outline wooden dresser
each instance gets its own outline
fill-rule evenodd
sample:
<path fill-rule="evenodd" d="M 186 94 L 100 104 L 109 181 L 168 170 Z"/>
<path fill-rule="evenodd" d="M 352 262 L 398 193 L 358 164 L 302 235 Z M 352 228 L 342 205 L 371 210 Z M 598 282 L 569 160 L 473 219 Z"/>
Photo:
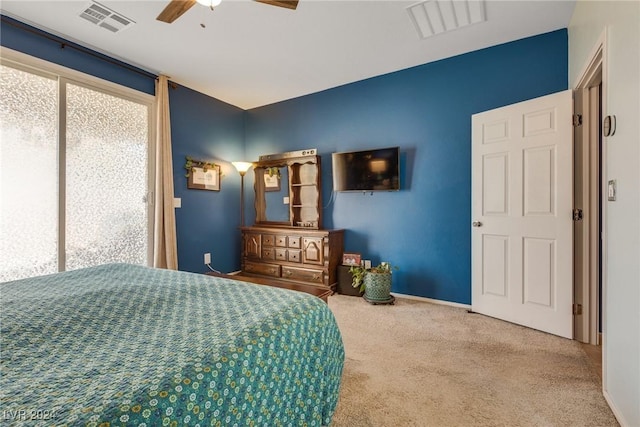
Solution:
<path fill-rule="evenodd" d="M 334 291 L 337 283 L 337 266 L 342 263 L 344 230 L 329 230 L 298 228 L 250 226 L 252 227 L 242 227 L 242 245 L 241 268 L 243 275 L 247 275 L 276 278 L 280 280 L 312 285 L 324 289 Z"/>
<path fill-rule="evenodd" d="M 321 159 L 314 148 L 299 151 L 261 156 L 254 166 L 255 178 L 254 182 L 256 221 L 253 226 L 241 227 L 241 276 L 261 278 L 292 285 L 297 284 L 306 289 L 310 286 L 321 291 L 334 292 L 337 285 L 337 266 L 342 263 L 344 230 L 326 230 L 322 228 Z"/>

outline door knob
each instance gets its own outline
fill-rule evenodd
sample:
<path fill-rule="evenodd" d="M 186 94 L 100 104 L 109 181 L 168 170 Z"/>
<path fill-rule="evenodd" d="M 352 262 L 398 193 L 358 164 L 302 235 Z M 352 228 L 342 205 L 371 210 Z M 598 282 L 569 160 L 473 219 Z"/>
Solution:
<path fill-rule="evenodd" d="M 481 227 L 482 225 L 483 224 L 479 221 L 473 221 L 472 224 L 473 227 Z"/>

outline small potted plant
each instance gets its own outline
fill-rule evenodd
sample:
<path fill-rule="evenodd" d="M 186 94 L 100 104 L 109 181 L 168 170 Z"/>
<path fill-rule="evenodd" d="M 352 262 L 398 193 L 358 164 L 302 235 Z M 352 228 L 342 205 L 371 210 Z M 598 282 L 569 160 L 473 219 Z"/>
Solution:
<path fill-rule="evenodd" d="M 390 293 L 392 282 L 392 270 L 396 270 L 399 268 L 392 266 L 387 262 L 382 262 L 377 266 L 367 269 L 362 266 L 354 266 L 350 267 L 349 271 L 352 275 L 352 286 L 355 288 L 359 287 L 360 291 L 364 291 L 364 299 L 368 302 L 374 304 L 392 304 L 395 299 Z"/>

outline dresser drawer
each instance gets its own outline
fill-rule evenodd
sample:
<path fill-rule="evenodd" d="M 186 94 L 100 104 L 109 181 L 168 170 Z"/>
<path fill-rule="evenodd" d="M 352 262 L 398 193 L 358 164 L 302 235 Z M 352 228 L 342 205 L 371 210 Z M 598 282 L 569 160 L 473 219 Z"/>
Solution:
<path fill-rule="evenodd" d="M 275 251 L 275 259 L 281 261 L 286 261 L 287 259 L 287 249 L 280 248 L 276 248 Z"/>
<path fill-rule="evenodd" d="M 280 277 L 280 266 L 275 264 L 262 263 L 258 263 L 247 261 L 245 263 L 244 271 L 249 273 L 265 275 L 273 277 Z"/>
<path fill-rule="evenodd" d="M 323 270 L 317 270 L 305 269 L 293 267 L 283 266 L 282 269 L 282 277 L 287 279 L 296 280 L 313 283 L 322 284 L 323 282 Z"/>
<path fill-rule="evenodd" d="M 299 263 L 301 262 L 301 251 L 299 250 L 295 250 L 289 249 L 288 252 L 287 260 L 290 262 L 294 262 Z"/>
<path fill-rule="evenodd" d="M 301 247 L 301 237 L 299 236 L 288 236 L 288 247 L 291 248 L 296 249 L 300 249 Z"/>
<path fill-rule="evenodd" d="M 275 236 L 273 235 L 267 234 L 263 234 L 262 237 L 262 245 L 265 246 L 274 246 L 275 238 Z"/>
<path fill-rule="evenodd" d="M 272 247 L 263 247 L 262 252 L 262 259 L 267 260 L 272 260 L 276 259 L 275 249 Z"/>
<path fill-rule="evenodd" d="M 287 236 L 281 235 L 276 235 L 275 238 L 275 246 L 280 247 L 287 247 Z"/>

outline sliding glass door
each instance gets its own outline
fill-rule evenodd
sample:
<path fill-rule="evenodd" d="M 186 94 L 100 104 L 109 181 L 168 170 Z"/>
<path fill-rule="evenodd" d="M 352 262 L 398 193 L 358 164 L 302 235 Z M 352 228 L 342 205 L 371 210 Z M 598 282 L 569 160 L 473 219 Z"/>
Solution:
<path fill-rule="evenodd" d="M 146 264 L 148 247 L 147 231 L 148 215 L 146 201 L 148 190 L 148 112 L 146 106 L 87 88 L 67 83 L 66 93 L 66 270 L 112 262 L 124 261 L 139 264 Z"/>
<path fill-rule="evenodd" d="M 57 248 L 58 244 L 58 142 L 57 113 L 58 83 L 55 77 L 2 66 L 0 70 L 0 158 L 0 282 L 16 278 L 58 272 Z"/>
<path fill-rule="evenodd" d="M 63 77 L 3 64 L 1 70 L 0 126 L 1 130 L 0 157 L 0 282 L 19 278 L 113 262 L 148 264 L 152 233 L 149 192 L 151 171 L 150 138 L 151 103 L 127 98 L 99 87 L 69 80 Z"/>

